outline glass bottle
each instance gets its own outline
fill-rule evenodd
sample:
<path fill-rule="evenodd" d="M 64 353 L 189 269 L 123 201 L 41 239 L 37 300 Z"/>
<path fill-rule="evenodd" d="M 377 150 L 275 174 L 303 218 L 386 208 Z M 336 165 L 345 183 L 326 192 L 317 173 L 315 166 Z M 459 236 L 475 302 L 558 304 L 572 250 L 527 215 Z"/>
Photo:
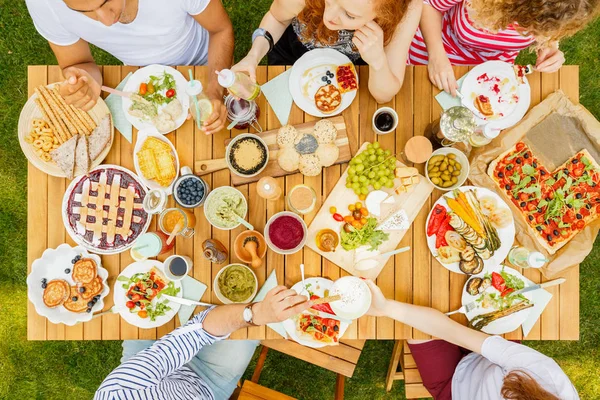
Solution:
<path fill-rule="evenodd" d="M 228 90 L 233 96 L 250 101 L 258 97 L 261 91 L 260 86 L 252 81 L 249 76 L 241 72 L 234 72 L 228 69 L 224 69 L 216 72 L 218 76 L 218 81 L 220 85 Z"/>
<path fill-rule="evenodd" d="M 514 246 L 510 251 L 508 255 L 508 261 L 515 266 L 522 268 L 541 268 L 548 261 L 541 252 L 533 251 L 521 246 Z"/>
<path fill-rule="evenodd" d="M 203 124 L 212 113 L 213 109 L 211 101 L 203 92 L 203 86 L 201 82 L 197 80 L 193 80 L 188 82 L 186 89 L 186 92 L 189 97 L 190 111 L 191 116 L 196 122 L 198 128 L 202 129 Z"/>
<path fill-rule="evenodd" d="M 203 242 L 202 246 L 203 252 L 204 257 L 213 263 L 220 264 L 226 261 L 228 256 L 228 252 L 224 245 L 219 241 L 215 239 L 208 239 Z"/>

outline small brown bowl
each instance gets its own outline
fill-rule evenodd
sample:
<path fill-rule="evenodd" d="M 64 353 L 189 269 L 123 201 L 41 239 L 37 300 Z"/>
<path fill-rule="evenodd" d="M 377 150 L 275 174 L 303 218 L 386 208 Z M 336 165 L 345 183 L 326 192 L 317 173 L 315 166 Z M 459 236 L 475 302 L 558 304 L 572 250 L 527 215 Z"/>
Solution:
<path fill-rule="evenodd" d="M 257 250 L 257 254 L 261 259 L 265 256 L 267 249 L 267 245 L 264 236 L 259 232 L 255 230 L 250 231 L 244 231 L 237 236 L 234 242 L 234 251 L 239 260 L 246 263 L 252 263 L 252 258 L 248 251 L 243 247 L 244 240 L 248 237 L 253 236 L 257 237 L 258 246 Z"/>

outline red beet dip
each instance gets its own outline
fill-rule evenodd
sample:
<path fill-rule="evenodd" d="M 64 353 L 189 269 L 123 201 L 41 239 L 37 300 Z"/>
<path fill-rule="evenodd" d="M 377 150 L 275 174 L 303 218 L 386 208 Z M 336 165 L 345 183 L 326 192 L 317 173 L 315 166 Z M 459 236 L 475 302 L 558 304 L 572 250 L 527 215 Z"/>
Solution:
<path fill-rule="evenodd" d="M 293 249 L 299 245 L 304 237 L 304 231 L 301 223 L 295 218 L 291 216 L 285 216 L 285 215 L 275 219 L 270 225 L 268 234 L 273 245 L 282 250 L 289 250 Z"/>

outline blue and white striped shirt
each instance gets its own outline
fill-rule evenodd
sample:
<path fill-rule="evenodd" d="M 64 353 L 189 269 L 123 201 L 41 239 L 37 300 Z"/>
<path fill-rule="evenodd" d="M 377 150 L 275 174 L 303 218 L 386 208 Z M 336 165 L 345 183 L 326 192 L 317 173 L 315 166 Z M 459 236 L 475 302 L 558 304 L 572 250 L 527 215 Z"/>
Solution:
<path fill-rule="evenodd" d="M 186 365 L 196 354 L 203 347 L 225 338 L 213 336 L 202 329 L 202 322 L 213 307 L 202 312 L 189 321 L 186 325 L 175 330 L 122 364 L 108 375 L 95 394 L 94 400 L 134 400 L 179 400 L 183 399 L 198 400 L 213 400 L 214 396 L 212 391 L 202 379 Z"/>

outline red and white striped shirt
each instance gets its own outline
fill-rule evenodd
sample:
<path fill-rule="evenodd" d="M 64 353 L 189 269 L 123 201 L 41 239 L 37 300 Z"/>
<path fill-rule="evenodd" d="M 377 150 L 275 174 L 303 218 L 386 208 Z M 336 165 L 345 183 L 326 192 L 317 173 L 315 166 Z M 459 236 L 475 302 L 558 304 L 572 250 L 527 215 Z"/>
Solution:
<path fill-rule="evenodd" d="M 468 14 L 468 1 L 458 0 L 424 0 L 425 4 L 431 6 L 442 13 L 442 37 L 444 48 L 452 65 L 475 65 L 492 60 L 498 60 L 513 63 L 519 52 L 532 44 L 536 39 L 532 36 L 522 36 L 512 25 L 496 34 L 473 26 Z M 420 29 L 418 29 L 409 49 L 408 64 L 419 65 L 428 63 L 428 52 Z"/>

